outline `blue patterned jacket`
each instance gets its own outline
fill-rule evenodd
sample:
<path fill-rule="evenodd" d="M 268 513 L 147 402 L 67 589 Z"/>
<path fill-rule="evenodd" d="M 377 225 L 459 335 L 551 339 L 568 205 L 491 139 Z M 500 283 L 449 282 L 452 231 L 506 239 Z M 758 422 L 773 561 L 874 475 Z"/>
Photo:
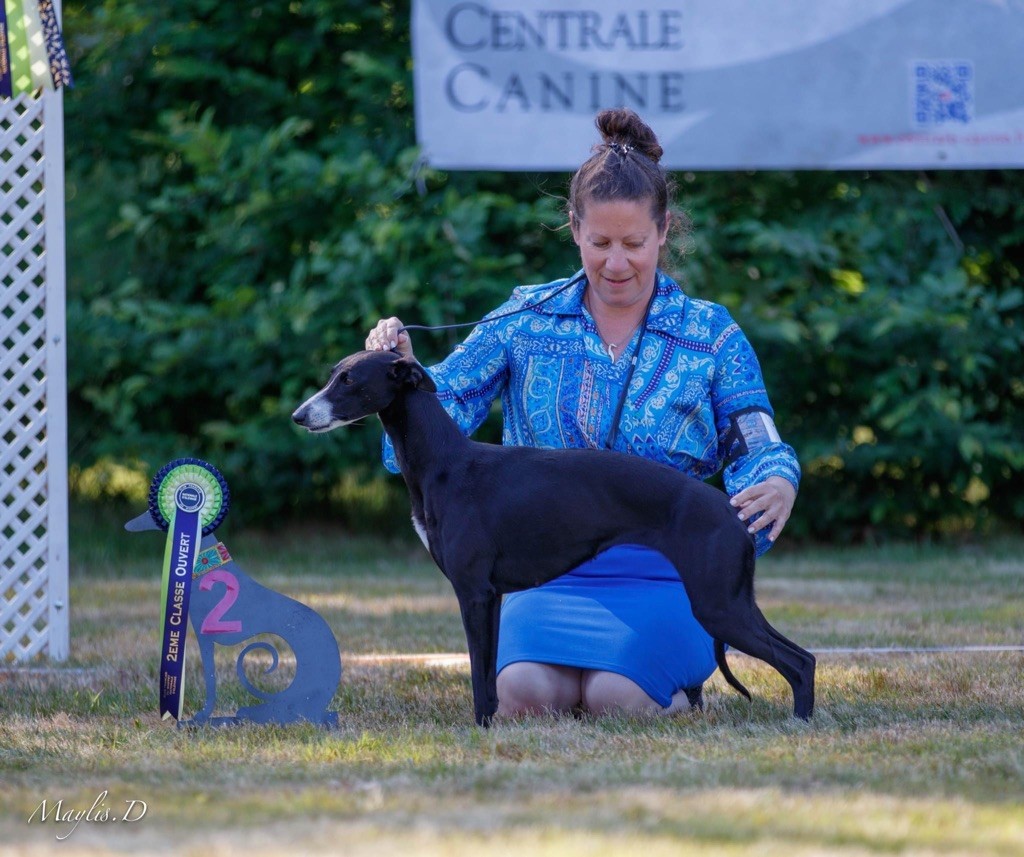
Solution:
<path fill-rule="evenodd" d="M 736 450 L 731 415 L 753 408 L 772 414 L 758 361 L 748 340 L 723 306 L 688 297 L 672 279 L 659 270 L 655 296 L 613 449 L 651 458 L 704 481 L 724 467 L 723 483 L 730 496 L 775 474 L 799 486 L 800 468 L 793 448 L 766 434 Z M 638 334 L 613 364 L 603 346 L 594 321 L 583 302 L 585 279 L 533 309 L 490 323 L 482 323 L 441 363 L 428 369 L 444 407 L 468 436 L 484 421 L 495 398 L 502 397 L 503 444 L 551 448 L 604 447 L 629 367 Z M 487 318 L 534 304 L 569 281 L 565 279 L 542 285 L 522 286 Z M 384 436 L 384 464 L 392 473 L 399 472 L 390 441 Z M 770 547 L 766 529 L 757 534 L 758 555 Z"/>

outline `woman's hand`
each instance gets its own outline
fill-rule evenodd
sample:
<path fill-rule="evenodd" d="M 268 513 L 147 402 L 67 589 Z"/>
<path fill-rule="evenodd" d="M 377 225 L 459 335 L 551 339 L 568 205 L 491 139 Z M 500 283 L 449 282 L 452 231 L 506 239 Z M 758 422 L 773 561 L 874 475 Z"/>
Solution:
<path fill-rule="evenodd" d="M 395 317 L 390 317 L 379 321 L 367 336 L 365 344 L 366 350 L 395 350 L 403 357 L 414 358 L 410 335 L 402 330 L 403 326 L 401 320 Z"/>
<path fill-rule="evenodd" d="M 740 492 L 730 499 L 731 504 L 739 510 L 738 515 L 740 520 L 746 522 L 759 512 L 763 513 L 759 518 L 748 526 L 748 532 L 755 533 L 770 525 L 769 540 L 774 542 L 781 533 L 790 516 L 796 497 L 796 490 L 788 480 L 779 476 L 773 476 Z"/>

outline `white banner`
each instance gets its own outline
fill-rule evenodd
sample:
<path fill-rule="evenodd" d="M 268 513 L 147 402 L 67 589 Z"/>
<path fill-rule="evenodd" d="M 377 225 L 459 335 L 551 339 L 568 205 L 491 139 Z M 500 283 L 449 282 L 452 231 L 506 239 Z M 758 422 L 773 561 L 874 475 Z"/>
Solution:
<path fill-rule="evenodd" d="M 414 0 L 412 23 L 417 138 L 430 164 L 444 169 L 575 170 L 598 140 L 592 119 L 600 108 L 631 106 L 653 127 L 666 152 L 663 163 L 672 170 L 757 169 L 971 168 L 1024 166 L 1024 0 L 642 0 Z"/>

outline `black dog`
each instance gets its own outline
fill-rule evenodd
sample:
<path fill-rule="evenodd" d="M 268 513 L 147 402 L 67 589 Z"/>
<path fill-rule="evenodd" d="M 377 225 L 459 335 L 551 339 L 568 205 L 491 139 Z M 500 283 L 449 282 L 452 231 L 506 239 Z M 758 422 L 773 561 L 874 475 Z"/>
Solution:
<path fill-rule="evenodd" d="M 699 622 L 714 639 L 717 664 L 730 685 L 751 698 L 726 665 L 723 643 L 764 661 L 777 669 L 793 688 L 795 716 L 807 720 L 813 711 L 815 657 L 771 627 L 754 601 L 754 542 L 722 492 L 669 467 L 639 457 L 601 450 L 504 447 L 467 440 L 439 403 L 433 382 L 419 363 L 391 352 L 359 352 L 339 362 L 326 386 L 296 410 L 292 419 L 312 432 L 325 432 L 377 412 L 393 445 L 411 497 L 414 524 L 436 563 L 454 587 L 468 640 L 476 723 L 486 726 L 497 709 L 496 662 L 501 594 L 537 586 L 564 573 L 613 546 L 627 543 L 648 546 L 667 556 L 679 573 Z"/>

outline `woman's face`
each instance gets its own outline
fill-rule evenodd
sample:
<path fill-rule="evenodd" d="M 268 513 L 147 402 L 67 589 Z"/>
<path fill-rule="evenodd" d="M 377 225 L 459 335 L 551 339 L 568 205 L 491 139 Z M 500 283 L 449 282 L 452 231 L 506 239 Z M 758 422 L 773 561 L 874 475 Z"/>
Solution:
<path fill-rule="evenodd" d="M 658 223 L 651 217 L 649 201 L 590 201 L 586 206 L 583 217 L 574 216 L 571 221 L 573 236 L 580 249 L 582 262 L 589 283 L 591 299 L 599 301 L 608 308 L 623 309 L 647 300 L 654 286 L 659 253 L 667 238 L 668 213 L 664 223 Z"/>

